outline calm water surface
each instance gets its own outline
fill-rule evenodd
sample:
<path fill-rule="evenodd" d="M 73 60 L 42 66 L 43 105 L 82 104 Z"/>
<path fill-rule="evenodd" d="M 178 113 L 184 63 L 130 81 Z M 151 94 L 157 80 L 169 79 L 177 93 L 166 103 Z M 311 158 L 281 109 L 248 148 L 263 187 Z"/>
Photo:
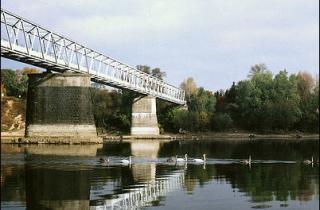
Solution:
<path fill-rule="evenodd" d="M 236 141 L 227 141 L 175 141 L 171 142 L 145 141 L 140 141 L 83 146 L 77 145 L 30 145 L 26 146 L 10 145 L 1 145 L 1 209 L 173 209 L 242 209 L 319 209 L 319 164 L 303 164 L 302 160 L 313 158 L 318 161 L 319 155 L 319 140 L 270 140 Z M 178 164 L 166 162 L 167 158 L 177 155 L 182 158 L 186 152 L 190 158 L 201 158 L 202 154 L 206 152 L 208 160 L 206 164 L 196 164 L 191 162 Z M 252 166 L 240 164 L 239 160 L 248 158 L 250 154 L 252 158 Z M 132 165 L 121 164 L 120 160 L 132 155 Z M 106 165 L 99 163 L 99 157 L 109 158 L 110 162 Z"/>

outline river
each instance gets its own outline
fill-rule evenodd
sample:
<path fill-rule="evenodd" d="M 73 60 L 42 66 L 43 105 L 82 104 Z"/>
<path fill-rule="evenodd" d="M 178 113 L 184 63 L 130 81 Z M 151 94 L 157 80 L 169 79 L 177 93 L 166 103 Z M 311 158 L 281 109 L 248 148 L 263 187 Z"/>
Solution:
<path fill-rule="evenodd" d="M 240 140 L 170 141 L 166 142 L 153 140 L 147 141 L 137 141 L 128 142 L 112 142 L 101 145 L 15 145 L 1 144 L 1 209 L 176 209 L 195 209 L 199 210 L 210 209 L 242 210 L 247 209 L 319 209 L 319 167 L 317 163 L 304 165 L 303 160 L 313 158 L 316 162 L 319 158 L 319 140 Z M 167 162 L 168 157 L 177 156 L 182 158 L 188 153 L 188 163 Z M 192 158 L 201 158 L 204 153 L 208 156 L 205 164 L 192 162 Z M 119 161 L 132 155 L 131 164 L 124 164 Z M 241 164 L 239 160 L 246 159 L 250 156 L 252 160 L 251 164 Z M 99 163 L 100 158 L 109 159 L 109 163 Z"/>

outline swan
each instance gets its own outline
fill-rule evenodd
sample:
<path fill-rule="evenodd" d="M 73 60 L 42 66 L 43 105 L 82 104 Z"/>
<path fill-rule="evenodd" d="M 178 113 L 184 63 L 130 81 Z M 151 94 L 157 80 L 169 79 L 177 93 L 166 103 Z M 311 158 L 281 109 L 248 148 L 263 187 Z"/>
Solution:
<path fill-rule="evenodd" d="M 119 161 L 123 164 L 131 164 L 131 157 L 130 155 L 128 159 L 122 159 Z"/>
<path fill-rule="evenodd" d="M 176 162 L 187 162 L 188 158 L 187 159 L 187 154 L 185 154 L 185 158 L 178 158 L 176 155 Z"/>
<path fill-rule="evenodd" d="M 175 162 L 175 161 L 174 157 L 171 157 L 167 159 L 166 162 L 172 162 L 170 163 L 174 162 Z"/>
<path fill-rule="evenodd" d="M 203 159 L 197 158 L 193 159 L 194 162 L 198 163 L 202 163 L 206 162 L 207 158 L 206 160 L 206 154 L 203 154 Z"/>
<path fill-rule="evenodd" d="M 314 163 L 313 159 L 313 155 L 311 159 L 312 160 L 304 160 L 303 163 L 306 164 L 313 164 Z"/>
<path fill-rule="evenodd" d="M 109 158 L 105 159 L 106 158 L 100 158 L 99 161 L 102 165 L 106 165 L 109 164 L 110 161 Z"/>
<path fill-rule="evenodd" d="M 248 165 L 247 164 L 251 165 L 251 156 L 250 154 L 248 161 L 247 159 L 243 160 L 240 160 L 240 163 L 244 164 Z"/>

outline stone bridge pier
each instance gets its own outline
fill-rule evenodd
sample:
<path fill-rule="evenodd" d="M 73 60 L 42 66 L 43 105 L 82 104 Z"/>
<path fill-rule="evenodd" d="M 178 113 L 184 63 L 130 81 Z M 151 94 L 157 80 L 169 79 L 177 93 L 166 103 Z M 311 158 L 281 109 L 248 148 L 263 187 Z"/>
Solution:
<path fill-rule="evenodd" d="M 148 136 L 159 135 L 159 130 L 156 111 L 156 98 L 151 96 L 142 96 L 135 99 L 134 99 L 132 107 L 132 118 L 131 131 L 131 135 L 135 136 L 142 135 Z"/>
<path fill-rule="evenodd" d="M 27 98 L 26 127 L 25 133 L 26 137 L 38 137 L 44 139 L 49 138 L 54 139 L 59 138 L 69 142 L 74 141 L 78 143 L 83 141 L 87 142 L 94 141 L 99 141 L 95 127 L 90 90 L 91 84 L 89 75 L 68 72 L 61 74 L 46 73 L 34 74 L 30 74 L 29 77 Z"/>

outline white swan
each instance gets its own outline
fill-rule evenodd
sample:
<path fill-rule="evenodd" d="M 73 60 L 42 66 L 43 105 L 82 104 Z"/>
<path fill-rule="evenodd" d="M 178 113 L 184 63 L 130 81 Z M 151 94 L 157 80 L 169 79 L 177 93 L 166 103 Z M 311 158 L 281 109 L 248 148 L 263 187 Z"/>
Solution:
<path fill-rule="evenodd" d="M 313 155 L 311 159 L 312 160 L 304 160 L 303 163 L 306 164 L 313 164 L 314 163 L 313 159 Z"/>
<path fill-rule="evenodd" d="M 248 165 L 251 165 L 251 155 L 250 155 L 248 160 L 244 159 L 246 160 L 240 160 L 240 163 Z"/>
<path fill-rule="evenodd" d="M 194 158 L 193 161 L 197 163 L 202 163 L 206 162 L 207 158 L 206 160 L 206 154 L 203 154 L 203 159 L 198 158 Z"/>
<path fill-rule="evenodd" d="M 185 158 L 178 158 L 176 155 L 176 162 L 187 162 L 188 158 L 187 159 L 187 154 L 185 154 Z"/>
<path fill-rule="evenodd" d="M 122 159 L 119 161 L 123 164 L 131 164 L 131 157 L 130 155 L 128 159 Z"/>
<path fill-rule="evenodd" d="M 106 158 L 100 158 L 99 161 L 102 165 L 106 165 L 109 164 L 110 161 L 109 158 L 105 159 Z"/>

